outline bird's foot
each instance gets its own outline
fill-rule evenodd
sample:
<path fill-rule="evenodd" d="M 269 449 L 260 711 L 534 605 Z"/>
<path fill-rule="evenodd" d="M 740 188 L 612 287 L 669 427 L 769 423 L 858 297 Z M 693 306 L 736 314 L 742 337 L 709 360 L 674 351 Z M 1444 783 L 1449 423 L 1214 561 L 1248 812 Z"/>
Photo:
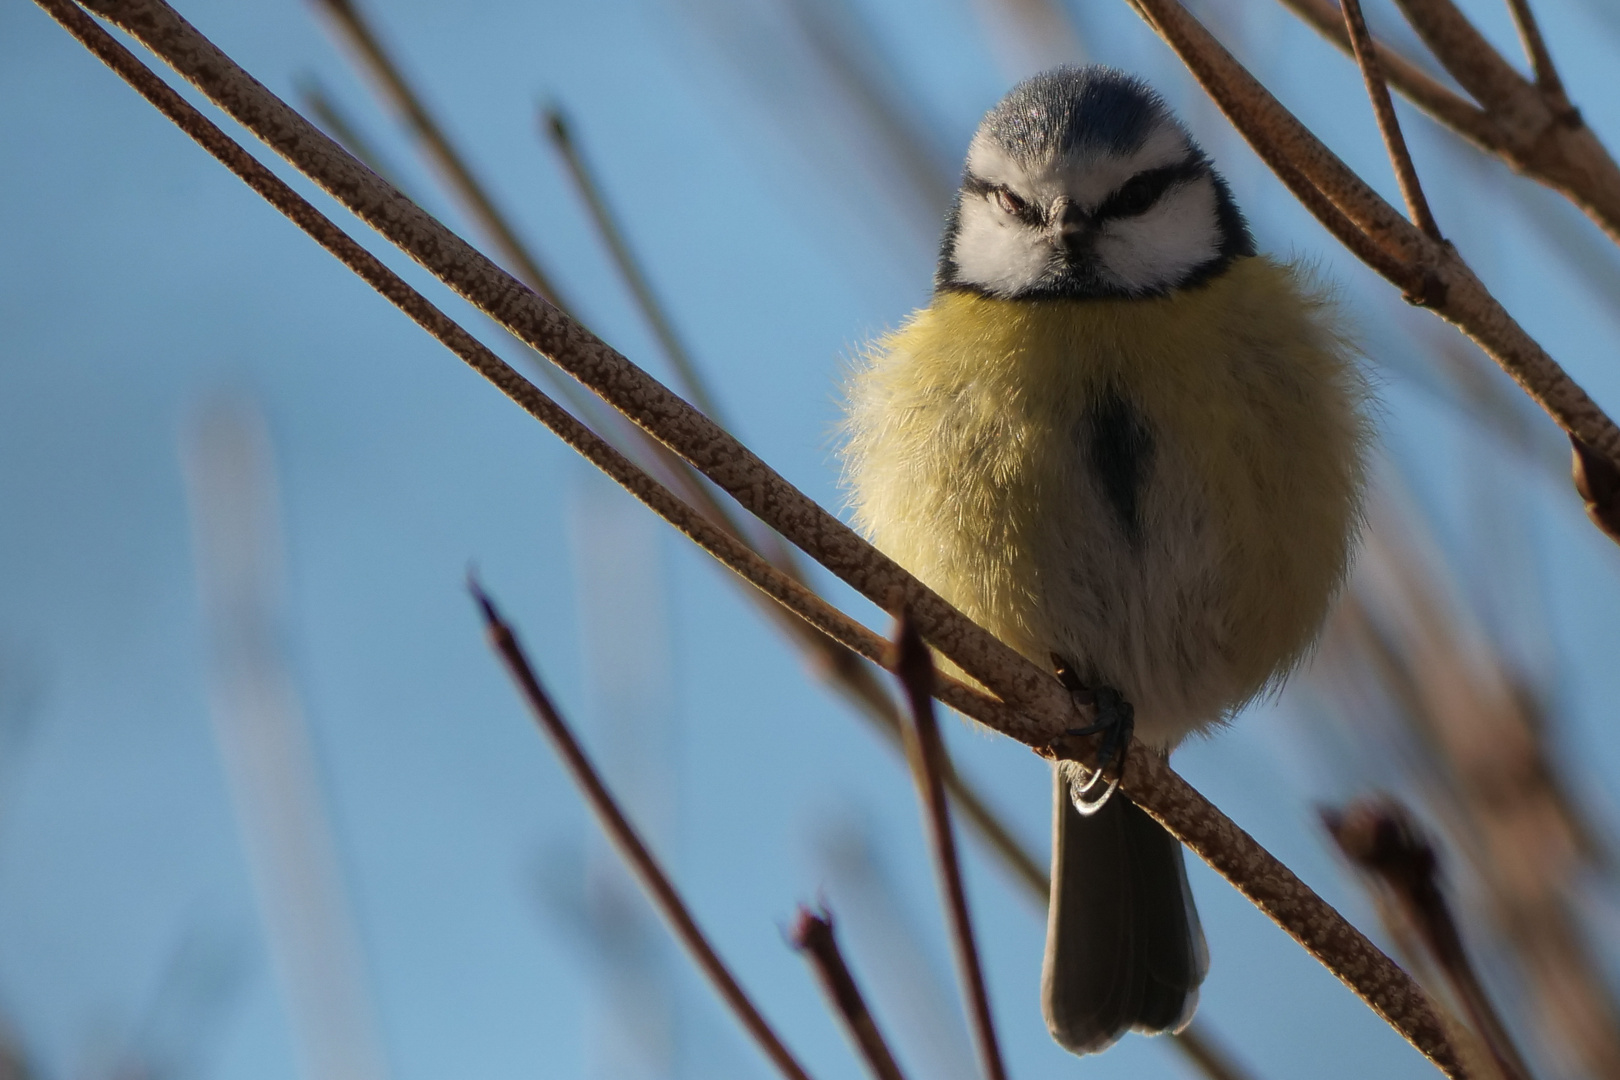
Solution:
<path fill-rule="evenodd" d="M 1087 686 L 1079 678 L 1072 665 L 1054 654 L 1058 678 L 1070 692 L 1078 708 L 1094 708 L 1097 719 L 1093 724 L 1066 730 L 1065 736 L 1103 735 L 1096 761 L 1083 781 L 1071 785 L 1070 794 L 1076 810 L 1084 816 L 1096 813 L 1107 803 L 1117 788 L 1123 773 L 1126 755 L 1134 734 L 1134 707 L 1115 689 L 1106 685 Z"/>

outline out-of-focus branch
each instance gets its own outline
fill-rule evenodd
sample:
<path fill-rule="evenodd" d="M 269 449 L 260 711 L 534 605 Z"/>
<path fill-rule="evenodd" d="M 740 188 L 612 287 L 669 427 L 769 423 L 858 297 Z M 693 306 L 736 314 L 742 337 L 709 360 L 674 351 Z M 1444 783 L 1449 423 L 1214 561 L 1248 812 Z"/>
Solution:
<path fill-rule="evenodd" d="M 381 91 L 409 125 L 434 164 L 475 221 L 488 232 L 503 257 L 533 289 L 553 304 L 561 304 L 551 279 L 517 235 L 506 215 L 499 210 L 492 194 L 477 177 L 405 77 L 353 0 L 316 0 L 341 29 Z"/>
<path fill-rule="evenodd" d="M 492 648 L 498 653 L 522 693 L 538 725 L 545 732 L 602 825 L 678 937 L 746 1029 L 781 1072 L 791 1080 L 811 1079 L 719 957 L 669 878 L 619 806 L 543 688 L 509 625 L 503 620 L 485 591 L 474 581 L 468 584 L 480 609 Z"/>
<path fill-rule="evenodd" d="M 1620 428 L 1509 315 L 1450 246 L 1431 238 L 1405 220 L 1285 108 L 1176 0 L 1134 0 L 1138 10 L 1171 46 L 1233 124 L 1315 216 L 1343 240 L 1343 214 L 1366 235 L 1350 248 L 1415 301 L 1459 327 L 1502 367 L 1549 416 L 1599 454 L 1620 467 Z M 1368 258 L 1369 241 L 1382 249 L 1382 258 Z M 1427 6 L 1449 6 L 1449 0 L 1421 0 Z"/>
<path fill-rule="evenodd" d="M 802 906 L 789 937 L 793 946 L 810 959 L 830 1001 L 838 1011 L 852 1040 L 857 1046 L 876 1080 L 906 1080 L 876 1024 L 838 946 L 830 913 L 824 911 L 818 914 Z"/>
<path fill-rule="evenodd" d="M 349 208 L 449 285 L 686 457 L 752 512 L 862 593 L 894 612 L 908 611 L 927 640 L 997 696 L 940 679 L 936 691 L 944 702 L 1047 755 L 1085 761 L 1095 754 L 1097 739 L 1066 736 L 1079 716 L 1071 697 L 1050 673 L 1027 661 L 969 620 L 781 478 L 754 455 L 623 357 L 530 291 L 370 172 L 242 70 L 160 0 L 108 0 L 97 7 L 175 67 L 189 81 Z M 1134 743 L 1121 788 L 1274 920 L 1448 1075 L 1460 1075 L 1461 1066 L 1429 1001 L 1413 980 L 1299 879 L 1176 774 L 1162 757 Z M 68 0 L 36 0 L 64 27 L 199 142 L 335 253 L 358 247 L 283 184 L 219 131 Z M 813 618 L 824 606 L 730 536 L 710 525 L 714 551 L 729 550 L 731 564 L 785 601 L 800 602 Z M 539 419 L 556 406 L 504 364 L 485 364 L 470 336 L 452 324 L 443 332 L 466 346 L 460 354 Z M 361 249 L 348 253 L 386 296 L 426 325 L 434 321 L 417 297 Z M 864 654 L 874 634 L 840 615 L 838 626 Z M 655 507 L 669 494 L 656 486 L 635 492 Z M 571 430 L 565 413 L 554 430 Z M 887 654 L 879 638 L 871 657 Z"/>
<path fill-rule="evenodd" d="M 1395 906 L 1415 930 L 1469 1018 L 1475 1033 L 1483 1040 L 1504 1080 L 1531 1080 L 1530 1073 L 1478 977 L 1463 944 L 1461 935 L 1440 887 L 1436 852 L 1410 815 L 1390 799 L 1366 799 L 1353 804 L 1344 811 L 1322 810 L 1322 820 L 1342 852 L 1352 863 L 1375 878 L 1395 901 Z"/>
<path fill-rule="evenodd" d="M 1351 39 L 1355 58 L 1360 68 L 1385 146 L 1394 168 L 1410 220 L 1431 240 L 1444 241 L 1426 199 L 1391 100 L 1383 72 L 1358 0 L 1342 0 L 1345 23 Z"/>
<path fill-rule="evenodd" d="M 950 818 L 944 783 L 945 757 L 933 705 L 935 668 L 930 652 L 909 617 L 902 615 L 897 636 L 895 669 L 907 693 L 913 720 L 913 769 L 925 811 L 940 884 L 952 928 L 959 975 L 967 999 L 986 1080 L 1006 1080 L 985 979 L 977 947 Z"/>
<path fill-rule="evenodd" d="M 675 373 L 681 389 L 703 413 L 724 426 L 726 422 L 645 274 L 606 199 L 600 183 L 572 134 L 572 127 L 558 105 L 548 105 L 541 110 L 540 129 L 563 162 L 587 209 L 598 234 Z"/>
<path fill-rule="evenodd" d="M 1536 695 L 1456 603 L 1446 601 L 1445 568 L 1421 557 L 1419 543 L 1404 538 L 1396 523 L 1411 518 L 1377 508 L 1354 589 L 1333 615 L 1313 677 L 1328 690 L 1347 724 L 1394 758 L 1373 767 L 1381 776 L 1391 766 L 1405 770 L 1469 863 L 1478 888 L 1476 908 L 1487 916 L 1500 947 L 1518 970 L 1543 1051 L 1561 1071 L 1601 1076 L 1620 1075 L 1620 1010 L 1580 921 L 1580 883 L 1612 862 L 1609 847 L 1556 764 L 1556 734 Z"/>

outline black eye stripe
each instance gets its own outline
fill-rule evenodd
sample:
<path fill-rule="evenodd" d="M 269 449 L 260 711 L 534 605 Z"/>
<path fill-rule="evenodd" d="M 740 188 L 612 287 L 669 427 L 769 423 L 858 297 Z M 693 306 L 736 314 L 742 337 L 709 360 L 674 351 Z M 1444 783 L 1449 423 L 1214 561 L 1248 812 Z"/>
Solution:
<path fill-rule="evenodd" d="M 1203 162 L 1183 162 L 1137 173 L 1125 182 L 1100 205 L 1093 215 L 1096 220 L 1134 216 L 1147 211 L 1175 183 L 1197 178 L 1208 170 Z"/>

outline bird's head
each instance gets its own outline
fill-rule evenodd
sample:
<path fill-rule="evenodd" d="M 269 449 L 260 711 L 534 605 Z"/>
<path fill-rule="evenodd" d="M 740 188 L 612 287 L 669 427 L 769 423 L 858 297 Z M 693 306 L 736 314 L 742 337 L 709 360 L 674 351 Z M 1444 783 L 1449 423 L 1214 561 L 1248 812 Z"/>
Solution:
<path fill-rule="evenodd" d="M 1057 68 L 1020 83 L 983 119 L 970 145 L 961 188 L 947 224 L 936 282 L 938 289 L 969 291 L 1000 298 L 1081 298 L 1154 296 L 1210 278 L 1235 259 L 1255 253 L 1251 235 L 1222 178 L 1155 92 L 1137 79 L 1103 66 Z"/>

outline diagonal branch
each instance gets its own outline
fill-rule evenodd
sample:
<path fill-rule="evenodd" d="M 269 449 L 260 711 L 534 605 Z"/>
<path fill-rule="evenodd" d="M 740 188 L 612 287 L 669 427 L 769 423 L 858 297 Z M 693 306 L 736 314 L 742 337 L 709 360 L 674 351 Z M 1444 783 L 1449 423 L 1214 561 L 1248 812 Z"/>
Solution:
<path fill-rule="evenodd" d="M 557 313 L 345 154 L 246 74 L 163 4 L 138 1 L 115 6 L 120 22 L 330 192 L 490 314 L 556 348 L 551 355 L 652 425 L 662 424 L 673 444 L 796 544 L 856 588 L 884 598 L 894 609 L 910 609 L 925 637 L 1002 699 L 941 678 L 935 689 L 942 702 L 1048 755 L 1086 760 L 1097 740 L 1064 738 L 1076 718 L 1071 697 L 1052 676 L 1007 649 L 826 514 L 641 371 Z M 1413 980 L 1305 884 L 1180 778 L 1162 758 L 1137 744 L 1130 756 L 1121 788 L 1244 894 L 1447 1074 L 1460 1077 L 1460 1065 L 1430 1002 Z M 432 323 L 419 296 L 396 288 L 399 280 L 333 226 L 216 128 L 68 0 L 36 0 L 64 27 L 202 145 L 335 254 L 347 242 L 357 265 L 369 260 L 376 275 L 363 277 L 419 322 Z M 635 487 L 635 468 L 566 414 L 551 416 L 554 405 L 503 363 L 483 366 L 472 337 L 451 323 L 441 331 L 464 346 L 458 353 L 510 397 L 590 456 L 653 508 L 680 522 L 679 504 L 656 484 Z M 817 620 L 827 606 L 713 524 L 697 522 L 691 535 L 774 597 Z M 817 626 L 874 659 L 887 653 L 881 638 L 834 611 Z"/>
<path fill-rule="evenodd" d="M 935 668 L 928 649 L 908 616 L 902 616 L 897 634 L 895 670 L 906 690 L 913 718 L 913 771 L 924 806 L 939 879 L 950 919 L 959 974 L 969 1006 L 985 1080 L 1006 1080 L 1006 1068 L 1002 1059 L 963 882 L 943 780 L 945 765 L 944 749 L 933 706 Z"/>
<path fill-rule="evenodd" d="M 481 611 L 492 648 L 500 655 L 530 708 L 538 725 L 543 729 L 601 823 L 675 933 L 764 1052 L 789 1080 L 811 1079 L 742 988 L 708 940 L 660 864 L 629 821 L 541 685 L 514 634 L 476 580 L 469 580 L 469 588 Z"/>
<path fill-rule="evenodd" d="M 1363 16 L 1359 0 L 1343 0 L 1344 18 L 1355 56 L 1362 73 L 1382 137 L 1396 174 L 1411 222 L 1432 240 L 1443 243 L 1443 238 L 1425 197 L 1386 84 L 1379 59 Z"/>

